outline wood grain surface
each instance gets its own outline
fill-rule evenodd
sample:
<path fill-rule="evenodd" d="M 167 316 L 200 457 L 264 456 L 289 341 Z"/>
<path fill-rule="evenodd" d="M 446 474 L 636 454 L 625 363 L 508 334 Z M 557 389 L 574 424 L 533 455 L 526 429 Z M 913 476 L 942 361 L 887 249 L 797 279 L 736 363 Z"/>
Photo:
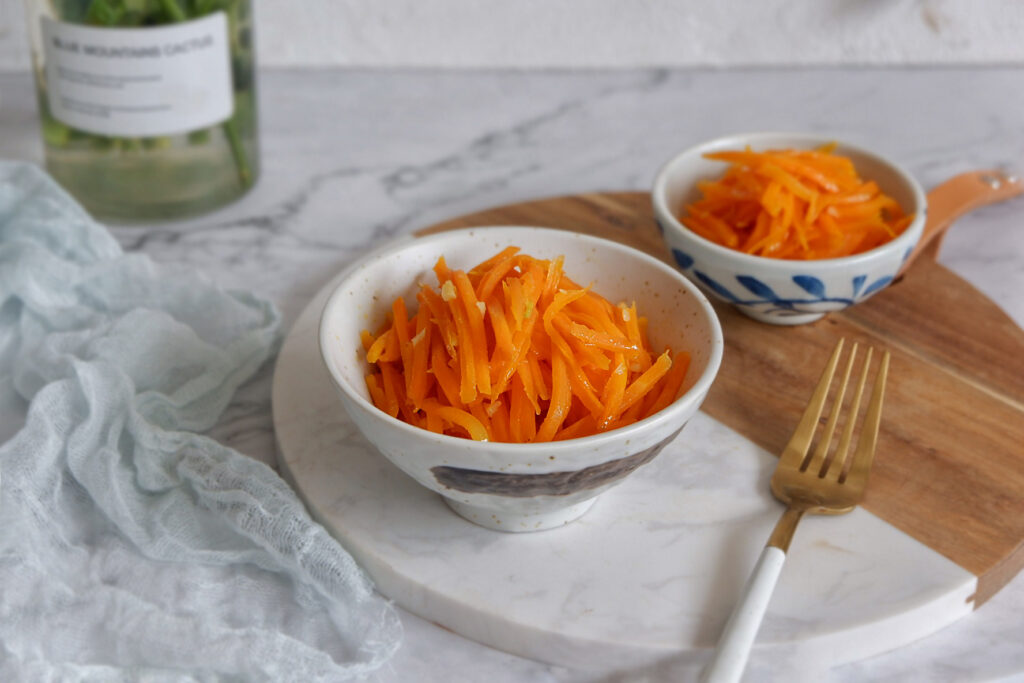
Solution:
<path fill-rule="evenodd" d="M 898 281 L 868 301 L 808 325 L 785 327 L 755 322 L 725 304 L 715 303 L 727 343 L 721 369 L 702 410 L 772 453 L 780 452 L 796 423 L 834 343 L 841 336 L 891 350 L 892 360 L 877 456 L 864 507 L 979 577 L 974 607 L 985 602 L 1024 567 L 1024 332 L 1000 309 L 974 287 L 934 261 L 934 252 L 918 260 Z M 597 193 L 548 199 L 500 207 L 456 218 L 420 231 L 424 234 L 459 228 L 495 225 L 526 225 L 569 229 L 619 241 L 671 262 L 657 231 L 647 193 Z"/>

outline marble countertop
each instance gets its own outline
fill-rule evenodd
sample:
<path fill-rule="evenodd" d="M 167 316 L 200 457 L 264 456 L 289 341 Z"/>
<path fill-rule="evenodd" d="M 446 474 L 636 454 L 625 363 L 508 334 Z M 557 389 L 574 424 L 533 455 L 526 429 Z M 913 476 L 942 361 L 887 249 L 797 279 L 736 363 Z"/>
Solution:
<path fill-rule="evenodd" d="M 147 253 L 157 261 L 192 266 L 228 287 L 253 289 L 277 302 L 288 325 L 332 275 L 358 255 L 392 237 L 461 213 L 526 199 L 584 191 L 647 188 L 660 164 L 678 149 L 720 134 L 757 129 L 822 131 L 881 151 L 905 165 L 928 188 L 960 172 L 989 166 L 1024 172 L 1024 70 L 994 69 L 875 69 L 572 72 L 318 71 L 265 71 L 261 80 L 263 174 L 255 190 L 234 205 L 195 220 L 149 226 L 123 226 L 112 229 L 126 249 Z M 1020 576 L 972 615 L 921 641 L 873 658 L 805 676 L 814 681 L 910 680 L 947 681 L 1024 679 L 1024 576 Z M 381 681 L 643 681 L 684 680 L 691 674 L 666 667 L 595 675 L 542 664 L 489 649 L 403 612 L 406 637 L 401 651 L 373 680 Z M 1024 231 L 1018 229 L 1024 198 L 977 211 L 959 221 L 946 240 L 940 261 L 978 287 L 1024 327 Z M 274 463 L 269 366 L 239 394 L 213 436 L 251 456 Z M 30 77 L 26 74 L 0 75 L 0 157 L 39 160 L 42 154 Z M 753 655 L 750 680 L 800 680 L 792 662 L 772 661 Z"/>

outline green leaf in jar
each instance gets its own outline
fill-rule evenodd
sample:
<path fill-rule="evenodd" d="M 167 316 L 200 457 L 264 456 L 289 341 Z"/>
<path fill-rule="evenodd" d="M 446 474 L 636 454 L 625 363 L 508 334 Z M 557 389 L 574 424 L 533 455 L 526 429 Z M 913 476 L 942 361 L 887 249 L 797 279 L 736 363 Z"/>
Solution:
<path fill-rule="evenodd" d="M 71 131 L 67 126 L 51 118 L 42 118 L 42 131 L 44 140 L 48 146 L 63 147 L 67 145 L 71 136 Z"/>
<path fill-rule="evenodd" d="M 123 0 L 93 0 L 88 9 L 85 19 L 87 23 L 99 26 L 116 26 L 120 25 L 125 13 L 125 8 Z"/>
<path fill-rule="evenodd" d="M 189 18 L 182 6 L 177 0 L 159 0 L 159 5 L 163 12 L 166 22 L 171 23 L 185 21 Z"/>
<path fill-rule="evenodd" d="M 192 0 L 192 14 L 197 17 L 207 15 L 219 11 L 229 11 L 230 6 L 234 4 L 234 0 Z"/>
<path fill-rule="evenodd" d="M 87 13 L 92 0 L 51 0 L 54 15 L 58 19 L 76 23 L 83 22 Z"/>

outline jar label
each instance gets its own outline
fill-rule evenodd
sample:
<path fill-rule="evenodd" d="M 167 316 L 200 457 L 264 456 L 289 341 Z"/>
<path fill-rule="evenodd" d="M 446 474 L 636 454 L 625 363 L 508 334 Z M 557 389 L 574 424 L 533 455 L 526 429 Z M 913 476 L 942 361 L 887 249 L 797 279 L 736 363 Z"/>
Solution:
<path fill-rule="evenodd" d="M 42 24 L 48 102 L 53 117 L 74 128 L 91 133 L 121 137 L 142 137 L 178 134 L 205 128 L 232 117 L 234 107 L 226 15 L 219 12 L 196 20 L 175 24 L 142 28 L 100 28 L 60 22 L 43 17 Z"/>

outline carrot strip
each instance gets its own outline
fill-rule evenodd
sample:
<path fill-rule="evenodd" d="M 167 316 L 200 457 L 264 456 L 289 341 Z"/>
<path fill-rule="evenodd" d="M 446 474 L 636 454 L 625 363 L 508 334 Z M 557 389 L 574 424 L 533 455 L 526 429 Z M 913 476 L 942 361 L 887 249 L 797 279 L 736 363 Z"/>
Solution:
<path fill-rule="evenodd" d="M 609 357 L 598 348 L 586 344 L 578 338 L 572 335 L 571 327 L 572 323 L 563 312 L 558 312 L 553 321 L 554 328 L 558 331 L 561 338 L 566 342 L 581 365 L 608 371 L 611 365 Z"/>
<path fill-rule="evenodd" d="M 673 363 L 667 350 L 657 359 L 653 365 L 630 384 L 624 391 L 621 402 L 616 408 L 614 415 L 616 417 L 629 408 L 651 390 L 668 371 Z"/>
<path fill-rule="evenodd" d="M 568 358 L 572 358 L 572 352 L 568 344 L 563 338 L 561 334 L 555 329 L 554 320 L 563 307 L 569 303 L 582 297 L 586 293 L 583 289 L 571 291 L 560 291 L 554 295 L 552 303 L 545 310 L 542 317 L 544 328 L 555 346 Z"/>
<path fill-rule="evenodd" d="M 595 419 L 589 414 L 580 418 L 567 427 L 562 429 L 557 432 L 552 440 L 558 441 L 590 435 L 595 433 L 597 428 Z"/>
<path fill-rule="evenodd" d="M 511 331 L 509 328 L 505 312 L 500 300 L 496 296 L 487 302 L 487 307 L 488 313 L 495 339 L 495 357 L 498 352 L 503 352 L 510 356 L 514 353 L 514 348 Z M 492 366 L 494 362 L 492 355 Z"/>
<path fill-rule="evenodd" d="M 512 268 L 515 264 L 511 254 L 500 260 L 488 269 L 485 274 L 481 277 L 476 289 L 476 295 L 479 300 L 485 301 L 489 299 L 497 286 Z M 518 248 L 510 247 L 507 251 Z"/>
<path fill-rule="evenodd" d="M 583 343 L 587 345 L 614 352 L 634 352 L 638 350 L 634 343 L 623 337 L 616 337 L 572 321 L 569 327 L 569 333 Z"/>
<path fill-rule="evenodd" d="M 509 411 L 504 400 L 492 401 L 489 408 L 492 412 L 491 419 L 491 425 L 495 440 L 502 442 L 511 442 Z"/>
<path fill-rule="evenodd" d="M 623 426 L 633 423 L 641 419 L 642 415 L 643 404 L 642 401 L 636 401 L 634 404 L 621 413 L 621 414 L 613 423 L 613 428 L 617 428 Z"/>
<path fill-rule="evenodd" d="M 541 411 L 538 399 L 538 393 L 534 384 L 534 376 L 530 367 L 528 358 L 523 358 L 520 362 L 517 368 L 517 375 L 523 387 L 526 396 L 533 408 L 535 415 L 539 415 Z"/>
<path fill-rule="evenodd" d="M 730 164 L 718 180 L 697 182 L 701 198 L 685 206 L 680 221 L 698 235 L 724 246 L 763 257 L 793 259 L 834 258 L 868 251 L 901 234 L 912 221 L 905 221 L 902 209 L 894 199 L 881 192 L 876 182 L 860 180 L 851 161 L 834 153 L 834 146 L 826 146 L 816 150 L 728 150 L 705 154 L 706 158 Z M 859 219 L 848 224 L 846 219 Z"/>
<path fill-rule="evenodd" d="M 666 376 L 661 388 L 652 404 L 643 410 L 643 416 L 648 417 L 662 410 L 674 401 L 678 396 L 679 390 L 683 382 L 690 363 L 690 355 L 685 352 L 678 352 L 673 359 L 672 366 Z"/>
<path fill-rule="evenodd" d="M 642 347 L 642 351 L 648 354 L 651 352 L 651 349 L 647 332 L 648 330 L 649 321 L 647 317 L 643 316 L 638 316 L 638 326 L 640 334 Z"/>
<path fill-rule="evenodd" d="M 426 416 L 425 421 L 425 425 L 428 430 L 435 433 L 442 434 L 444 430 L 444 421 L 435 411 L 433 412 L 424 411 Z"/>
<path fill-rule="evenodd" d="M 478 264 L 470 269 L 470 273 L 478 273 L 489 270 L 501 262 L 507 259 L 512 259 L 521 249 L 516 246 L 509 246 L 497 254 Z"/>
<path fill-rule="evenodd" d="M 514 323 L 513 327 L 516 331 L 522 329 L 525 320 L 528 318 L 532 308 L 529 304 L 523 288 L 523 280 L 516 278 L 509 280 L 506 294 L 507 298 L 508 308 Z"/>
<path fill-rule="evenodd" d="M 415 409 L 419 410 L 421 402 L 426 396 L 431 377 L 427 372 L 432 341 L 432 328 L 429 318 L 429 308 L 423 306 L 415 316 L 416 326 L 416 333 L 410 341 L 412 362 L 411 372 L 407 370 L 407 393 Z"/>
<path fill-rule="evenodd" d="M 617 353 L 615 357 L 615 365 L 602 392 L 601 401 L 603 405 L 603 409 L 597 424 L 597 429 L 602 432 L 608 429 L 612 421 L 621 412 L 628 379 L 627 369 L 623 354 Z"/>
<path fill-rule="evenodd" d="M 597 332 L 610 336 L 618 342 L 629 344 L 628 340 L 611 318 L 603 309 L 593 310 L 582 310 L 576 306 L 586 301 L 590 297 L 585 297 L 572 303 L 564 309 L 570 320 L 590 328 Z"/>
<path fill-rule="evenodd" d="M 492 398 L 508 389 L 509 383 L 521 360 L 532 346 L 532 336 L 536 321 L 538 316 L 533 316 L 523 329 L 518 330 L 512 335 L 514 354 L 501 364 L 496 373 L 497 381 L 492 383 Z"/>
<path fill-rule="evenodd" d="M 372 401 L 375 405 L 379 406 L 386 405 L 386 399 L 385 394 L 380 382 L 380 374 L 370 374 L 365 377 L 366 385 Z"/>
<path fill-rule="evenodd" d="M 402 384 L 400 376 L 391 363 L 382 363 L 380 365 L 384 397 L 384 404 L 383 408 L 387 413 L 393 417 L 397 417 L 400 411 L 399 390 L 399 386 Z"/>
<path fill-rule="evenodd" d="M 560 255 L 555 259 L 549 262 L 542 291 L 540 298 L 540 304 L 545 309 L 551 302 L 562 278 L 564 257 Z"/>
<path fill-rule="evenodd" d="M 634 348 L 638 349 L 643 348 L 643 338 L 640 331 L 639 322 L 639 317 L 636 310 L 635 301 L 627 308 L 623 303 L 619 306 L 622 323 L 627 337 Z M 648 354 L 645 353 L 637 355 L 636 359 L 640 367 L 640 371 L 646 371 L 651 365 L 651 361 Z"/>
<path fill-rule="evenodd" d="M 465 309 L 457 299 L 457 295 L 453 294 L 448 301 L 449 310 L 455 322 L 458 342 L 458 348 L 457 359 L 459 363 L 460 375 L 460 399 L 463 404 L 472 403 L 477 397 L 476 358 L 473 346 L 473 337 Z M 451 280 L 446 280 L 445 285 L 451 284 Z M 454 284 L 451 289 L 455 289 Z M 442 293 L 442 298 L 446 297 Z"/>
<path fill-rule="evenodd" d="M 432 323 L 437 330 L 448 354 L 452 358 L 456 357 L 457 337 L 457 332 L 453 318 L 447 305 L 438 293 L 425 286 L 420 291 L 417 296 L 421 306 L 426 305 L 430 310 Z"/>
<path fill-rule="evenodd" d="M 389 342 L 396 351 L 398 346 L 393 344 L 394 335 L 393 330 L 389 329 L 376 338 L 366 353 L 366 360 L 370 363 L 375 363 L 379 361 L 390 362 L 397 360 L 397 357 L 393 358 L 386 357 Z"/>
<path fill-rule="evenodd" d="M 451 279 L 450 272 L 443 256 L 440 256 L 433 269 L 437 278 L 438 284 L 441 285 L 445 282 Z"/>
<path fill-rule="evenodd" d="M 570 358 L 567 364 L 569 371 L 569 382 L 574 396 L 578 397 L 590 413 L 596 417 L 600 415 L 603 411 L 603 405 L 597 397 L 592 384 L 579 366 Z M 555 356 L 560 355 L 556 353 Z"/>
<path fill-rule="evenodd" d="M 488 435 L 485 426 L 474 416 L 465 410 L 449 406 L 442 406 L 435 401 L 427 399 L 424 403 L 424 410 L 428 416 L 432 414 L 448 423 L 460 427 L 466 431 L 471 439 L 479 441 L 488 441 Z"/>
<path fill-rule="evenodd" d="M 367 330 L 364 329 L 360 331 L 360 340 L 363 347 L 364 351 L 369 351 L 373 344 L 375 340 L 374 335 Z"/>
<path fill-rule="evenodd" d="M 399 419 L 400 419 L 416 426 L 422 426 L 422 423 L 408 398 L 400 369 L 397 365 L 393 368 L 396 374 L 395 381 L 393 386 L 399 409 Z"/>
<path fill-rule="evenodd" d="M 461 271 L 453 271 L 453 280 L 463 307 L 467 316 L 472 343 L 472 358 L 475 365 L 474 376 L 478 390 L 484 394 L 489 394 L 491 390 L 489 359 L 487 352 L 487 342 L 484 330 L 484 320 L 481 305 L 465 272 Z"/>
<path fill-rule="evenodd" d="M 392 305 L 392 329 L 400 346 L 404 346 L 410 338 L 408 331 L 408 315 L 405 303 L 403 297 L 397 297 Z"/>
<path fill-rule="evenodd" d="M 494 437 L 490 417 L 486 414 L 486 409 L 480 401 L 469 406 L 469 411 L 481 424 L 484 428 L 487 435 L 487 439 L 493 441 Z"/>
<path fill-rule="evenodd" d="M 550 376 L 551 372 L 550 369 L 545 370 L 542 366 L 538 354 L 534 353 L 527 353 L 527 359 L 538 396 L 542 400 L 550 400 L 551 394 L 545 375 Z"/>
<path fill-rule="evenodd" d="M 510 394 L 510 432 L 513 442 L 524 443 L 532 441 L 536 432 L 536 424 L 535 415 L 527 397 L 520 377 L 517 373 L 512 380 Z"/>
<path fill-rule="evenodd" d="M 449 359 L 440 345 L 435 345 L 431 350 L 431 372 L 449 405 L 459 405 L 461 401 L 460 396 L 460 383 L 459 379 L 449 365 Z"/>
<path fill-rule="evenodd" d="M 537 432 L 535 440 L 539 442 L 551 441 L 568 415 L 570 399 L 572 394 L 565 359 L 557 352 L 552 358 L 552 397 L 546 414 L 540 428 Z"/>
<path fill-rule="evenodd" d="M 597 398 L 591 382 L 580 366 L 568 344 L 556 328 L 553 321 L 555 317 L 563 307 L 572 301 L 577 300 L 585 294 L 586 290 L 579 289 L 570 291 L 561 291 L 555 294 L 552 302 L 543 313 L 543 326 L 552 345 L 551 353 L 552 359 L 555 355 L 556 348 L 565 357 L 569 370 L 570 383 L 574 394 L 578 396 L 587 408 L 596 416 L 601 414 L 603 407 Z"/>

